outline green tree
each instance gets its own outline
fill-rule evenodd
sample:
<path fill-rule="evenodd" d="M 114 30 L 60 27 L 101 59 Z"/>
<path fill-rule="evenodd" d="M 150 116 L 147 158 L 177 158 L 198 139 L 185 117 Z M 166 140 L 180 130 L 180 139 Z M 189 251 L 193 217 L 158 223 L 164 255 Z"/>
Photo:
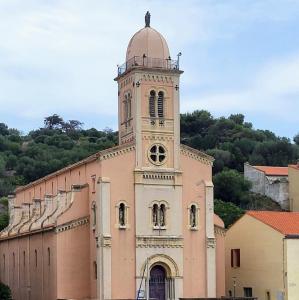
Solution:
<path fill-rule="evenodd" d="M 215 187 L 214 192 L 215 190 L 215 198 L 220 199 L 226 202 L 231 202 L 237 205 L 242 206 L 246 206 L 247 199 L 244 195 L 248 192 L 251 186 L 250 182 L 244 179 L 244 178 L 240 173 L 235 170 L 229 170 L 227 169 L 213 176 L 213 180 Z"/>
<path fill-rule="evenodd" d="M 0 283 L 0 299 L 3 300 L 12 300 L 12 296 L 11 291 L 9 287 L 10 286 L 5 285 L 4 283 Z"/>
<path fill-rule="evenodd" d="M 230 202 L 226 202 L 216 199 L 214 201 L 214 210 L 217 215 L 222 219 L 224 223 L 226 228 L 230 226 L 231 225 L 242 216 L 245 212 L 245 211 L 234 204 Z"/>
<path fill-rule="evenodd" d="M 2 197 L 1 199 L 0 197 L 0 212 L 1 210 L 0 217 L 0 231 L 4 229 L 4 228 L 8 226 L 9 221 L 8 204 L 8 199 L 6 197 Z M 2 299 L 1 297 L 0 299 Z"/>

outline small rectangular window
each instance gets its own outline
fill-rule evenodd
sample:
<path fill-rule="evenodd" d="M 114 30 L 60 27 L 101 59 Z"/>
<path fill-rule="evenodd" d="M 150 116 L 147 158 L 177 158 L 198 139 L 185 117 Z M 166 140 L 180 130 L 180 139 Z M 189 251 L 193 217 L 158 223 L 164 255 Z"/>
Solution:
<path fill-rule="evenodd" d="M 252 288 L 250 287 L 244 287 L 244 297 L 252 297 Z"/>
<path fill-rule="evenodd" d="M 234 268 L 240 267 L 240 249 L 231 249 L 231 267 Z"/>
<path fill-rule="evenodd" d="M 271 296 L 270 291 L 266 291 L 266 300 L 271 300 Z"/>

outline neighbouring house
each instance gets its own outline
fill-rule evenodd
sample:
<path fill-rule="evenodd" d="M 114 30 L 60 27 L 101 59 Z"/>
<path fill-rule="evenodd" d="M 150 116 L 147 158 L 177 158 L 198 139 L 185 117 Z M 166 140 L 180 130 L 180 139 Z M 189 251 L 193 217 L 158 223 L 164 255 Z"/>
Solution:
<path fill-rule="evenodd" d="M 244 296 L 251 296 L 258 297 L 259 300 L 295 300 L 299 299 L 299 262 L 298 258 L 299 248 L 299 212 L 293 212 L 255 211 L 249 211 L 228 229 L 225 240 L 226 280 L 226 289 L 227 295 Z"/>
<path fill-rule="evenodd" d="M 289 187 L 289 192 L 290 210 L 293 211 L 299 211 L 299 163 L 295 165 L 289 165 L 288 169 Z"/>
<path fill-rule="evenodd" d="M 244 163 L 244 178 L 248 180 L 252 183 L 251 191 L 255 193 L 261 194 L 267 196 L 279 204 L 283 210 L 289 210 L 289 198 L 288 191 L 289 193 L 288 180 L 288 167 L 259 166 L 253 166 L 248 163 Z"/>
<path fill-rule="evenodd" d="M 213 158 L 204 153 L 180 144 L 180 75 L 179 60 L 171 60 L 167 42 L 161 34 L 150 26 L 150 16 L 147 12 L 145 26 L 132 37 L 128 45 L 125 64 L 119 66 L 116 74 L 119 127 L 119 145 L 97 153 L 77 163 L 17 189 L 15 195 L 9 198 L 10 224 L 0 235 L 0 280 L 11 287 L 14 300 L 95 299 L 134 299 L 147 296 L 159 300 L 187 298 L 219 297 L 225 294 L 224 225 L 221 219 L 214 215 L 214 206 L 212 175 Z M 103 47 L 109 48 L 103 40 Z"/>

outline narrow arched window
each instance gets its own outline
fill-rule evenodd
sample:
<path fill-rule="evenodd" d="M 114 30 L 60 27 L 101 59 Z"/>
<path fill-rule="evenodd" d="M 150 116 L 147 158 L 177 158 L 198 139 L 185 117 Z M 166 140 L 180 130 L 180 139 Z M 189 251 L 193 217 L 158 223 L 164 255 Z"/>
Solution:
<path fill-rule="evenodd" d="M 23 265 L 25 268 L 26 260 L 26 254 L 24 250 L 23 252 Z"/>
<path fill-rule="evenodd" d="M 166 226 L 165 225 L 166 215 L 166 209 L 165 204 L 161 204 L 160 207 L 159 225 L 162 227 Z"/>
<path fill-rule="evenodd" d="M 3 271 L 5 275 L 5 254 L 3 254 Z"/>
<path fill-rule="evenodd" d="M 13 267 L 15 270 L 15 253 L 13 251 Z"/>
<path fill-rule="evenodd" d="M 127 102 L 127 120 L 131 118 L 131 96 L 129 92 Z"/>
<path fill-rule="evenodd" d="M 37 250 L 35 250 L 35 267 L 37 267 Z"/>
<path fill-rule="evenodd" d="M 159 225 L 159 221 L 158 212 L 159 208 L 157 204 L 154 204 L 152 208 L 152 220 L 153 226 L 157 227 Z"/>
<path fill-rule="evenodd" d="M 95 226 L 97 221 L 96 208 L 95 202 L 94 204 L 93 202 L 92 208 L 93 222 L 93 226 Z"/>
<path fill-rule="evenodd" d="M 196 205 L 192 204 L 194 205 L 191 205 L 190 210 L 190 228 L 196 228 L 197 226 L 197 209 Z"/>
<path fill-rule="evenodd" d="M 125 95 L 124 106 L 124 121 L 128 120 L 127 119 L 128 111 L 128 99 L 127 95 Z"/>
<path fill-rule="evenodd" d="M 51 254 L 49 246 L 47 249 L 48 261 L 48 266 L 50 266 L 51 262 Z"/>
<path fill-rule="evenodd" d="M 125 205 L 126 204 L 122 203 L 119 206 L 119 224 L 120 226 L 124 226 L 126 225 L 125 218 Z"/>
<path fill-rule="evenodd" d="M 152 90 L 151 92 L 150 90 L 149 103 L 149 111 L 150 117 L 156 117 L 155 101 L 156 94 L 154 90 Z"/>
<path fill-rule="evenodd" d="M 157 106 L 158 112 L 158 116 L 159 118 L 163 118 L 164 116 L 164 94 L 161 90 L 158 94 L 158 108 Z"/>

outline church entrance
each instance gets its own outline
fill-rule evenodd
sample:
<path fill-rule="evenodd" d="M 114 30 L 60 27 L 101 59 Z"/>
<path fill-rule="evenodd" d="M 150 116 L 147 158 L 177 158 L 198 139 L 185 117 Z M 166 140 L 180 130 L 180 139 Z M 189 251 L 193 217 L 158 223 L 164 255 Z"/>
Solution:
<path fill-rule="evenodd" d="M 165 300 L 166 298 L 166 273 L 165 269 L 161 266 L 157 265 L 152 268 L 150 272 L 149 289 L 149 299 Z"/>

